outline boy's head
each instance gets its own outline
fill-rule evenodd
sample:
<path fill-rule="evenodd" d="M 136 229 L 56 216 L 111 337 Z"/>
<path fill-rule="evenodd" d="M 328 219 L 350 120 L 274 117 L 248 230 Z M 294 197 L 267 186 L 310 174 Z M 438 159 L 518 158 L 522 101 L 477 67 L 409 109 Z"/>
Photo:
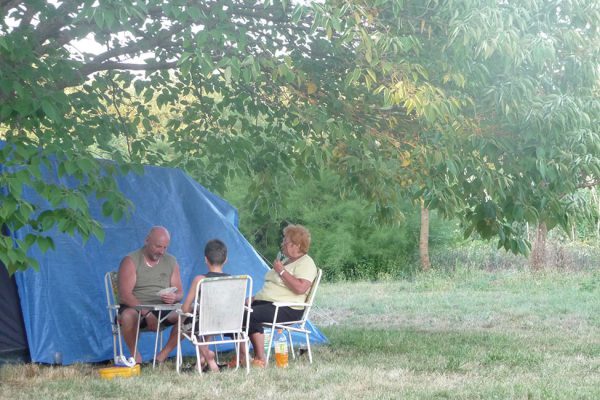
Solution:
<path fill-rule="evenodd" d="M 227 258 L 227 248 L 225 244 L 221 240 L 217 239 L 212 239 L 206 243 L 204 254 L 209 265 L 222 265 L 226 262 Z"/>

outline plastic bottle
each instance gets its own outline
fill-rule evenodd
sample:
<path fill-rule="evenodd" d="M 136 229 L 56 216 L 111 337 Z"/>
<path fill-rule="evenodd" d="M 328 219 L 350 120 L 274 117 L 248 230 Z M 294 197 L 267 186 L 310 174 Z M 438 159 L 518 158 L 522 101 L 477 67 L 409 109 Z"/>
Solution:
<path fill-rule="evenodd" d="M 62 365 L 63 361 L 62 353 L 60 352 L 55 352 L 53 356 L 53 364 L 56 365 Z"/>
<path fill-rule="evenodd" d="M 288 347 L 287 340 L 286 336 L 282 333 L 282 329 L 277 329 L 277 336 L 275 346 L 275 361 L 277 367 L 284 368 L 288 366 Z"/>
<path fill-rule="evenodd" d="M 268 350 L 269 342 L 271 334 L 271 328 L 264 328 L 264 347 L 265 355 L 267 354 Z"/>

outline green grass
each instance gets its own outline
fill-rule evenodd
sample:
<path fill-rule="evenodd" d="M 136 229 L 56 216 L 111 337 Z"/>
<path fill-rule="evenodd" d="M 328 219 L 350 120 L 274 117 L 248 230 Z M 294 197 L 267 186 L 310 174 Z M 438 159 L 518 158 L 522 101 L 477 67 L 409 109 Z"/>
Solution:
<path fill-rule="evenodd" d="M 244 399 L 581 399 L 600 399 L 600 272 L 548 272 L 535 274 L 524 271 L 500 271 L 458 270 L 447 274 L 433 273 L 417 275 L 413 281 L 365 282 L 322 284 L 317 299 L 318 308 L 313 319 L 330 339 L 330 345 L 315 347 L 314 352 L 315 361 L 311 366 L 305 359 L 291 362 L 288 369 L 252 370 L 248 377 L 239 370 L 199 377 L 190 373 L 177 375 L 170 365 L 159 370 L 143 369 L 141 377 L 106 381 L 97 378 L 97 366 L 44 367 L 35 365 L 7 366 L 0 369 L 0 399 L 93 399 L 98 398 L 121 399 L 233 398 Z"/>

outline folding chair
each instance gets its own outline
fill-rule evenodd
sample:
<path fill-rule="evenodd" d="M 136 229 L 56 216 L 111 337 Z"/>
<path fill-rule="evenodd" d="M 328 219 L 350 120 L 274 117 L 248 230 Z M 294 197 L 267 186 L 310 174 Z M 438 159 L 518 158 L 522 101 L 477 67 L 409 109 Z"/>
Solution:
<path fill-rule="evenodd" d="M 271 332 L 269 336 L 268 347 L 266 358 L 266 364 L 268 365 L 272 347 L 273 338 L 277 329 L 281 329 L 286 331 L 288 336 L 292 355 L 292 358 L 295 359 L 294 346 L 292 336 L 292 332 L 296 332 L 304 334 L 310 363 L 312 363 L 312 355 L 310 343 L 310 336 L 311 330 L 307 328 L 308 317 L 314 302 L 315 297 L 322 275 L 322 270 L 318 269 L 317 275 L 308 292 L 304 303 L 278 302 L 272 303 L 276 306 L 273 322 L 269 323 L 263 323 L 263 325 L 271 327 Z M 302 315 L 301 319 L 295 321 L 281 322 L 276 322 L 280 307 L 304 307 L 304 311 Z"/>
<path fill-rule="evenodd" d="M 198 372 L 202 374 L 201 356 L 199 346 L 231 343 L 235 344 L 236 358 L 239 365 L 240 353 L 239 348 L 241 343 L 245 344 L 245 356 L 247 373 L 249 373 L 249 338 L 247 333 L 249 324 L 249 316 L 244 324 L 244 313 L 253 311 L 248 305 L 252 294 L 252 280 L 250 276 L 244 275 L 212 278 L 206 278 L 199 281 L 195 289 L 195 298 L 193 304 L 193 311 L 189 313 L 178 311 L 179 316 L 178 321 L 179 331 L 177 349 L 177 373 L 182 363 L 181 342 L 182 337 L 188 340 L 195 346 Z M 187 317 L 192 317 L 192 323 L 189 330 L 184 329 L 183 322 Z M 219 340 L 213 337 L 220 336 Z"/>
<path fill-rule="evenodd" d="M 117 271 L 110 271 L 105 274 L 105 287 L 108 312 L 112 330 L 113 340 L 113 360 L 116 365 L 126 365 L 131 367 L 135 365 L 135 354 L 128 358 L 125 355 L 123 351 L 123 342 L 119 318 L 119 310 L 120 308 L 118 294 L 118 275 Z M 155 364 L 159 338 L 161 349 L 163 344 L 163 332 L 166 327 L 162 323 L 166 318 L 169 311 L 179 308 L 181 304 L 170 305 L 162 304 L 160 305 L 148 305 L 137 307 L 138 311 L 138 317 L 142 308 L 159 310 L 159 323 L 156 331 L 144 328 L 140 331 L 138 324 L 138 333 L 136 338 L 135 351 L 137 351 L 138 340 L 140 332 L 151 332 L 156 334 L 155 341 L 153 363 L 153 368 Z M 161 315 L 165 312 L 164 316 Z"/>

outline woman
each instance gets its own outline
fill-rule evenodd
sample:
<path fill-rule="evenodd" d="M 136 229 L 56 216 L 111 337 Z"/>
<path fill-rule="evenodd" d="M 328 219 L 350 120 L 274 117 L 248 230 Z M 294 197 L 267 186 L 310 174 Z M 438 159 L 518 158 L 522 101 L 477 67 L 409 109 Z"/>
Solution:
<path fill-rule="evenodd" d="M 264 368 L 266 361 L 264 346 L 264 338 L 263 323 L 273 321 L 275 310 L 274 302 L 290 302 L 301 303 L 306 300 L 306 295 L 317 275 L 317 268 L 313 260 L 307 253 L 309 249 L 311 239 L 309 231 L 301 225 L 289 225 L 283 230 L 284 238 L 281 245 L 281 250 L 285 257 L 284 260 L 276 259 L 273 264 L 273 268 L 266 273 L 264 287 L 253 297 L 248 333 L 254 349 L 254 358 L 252 365 Z M 303 313 L 303 308 L 280 307 L 277 322 L 284 322 L 297 320 L 301 318 Z M 235 367 L 235 358 L 230 365 Z"/>

